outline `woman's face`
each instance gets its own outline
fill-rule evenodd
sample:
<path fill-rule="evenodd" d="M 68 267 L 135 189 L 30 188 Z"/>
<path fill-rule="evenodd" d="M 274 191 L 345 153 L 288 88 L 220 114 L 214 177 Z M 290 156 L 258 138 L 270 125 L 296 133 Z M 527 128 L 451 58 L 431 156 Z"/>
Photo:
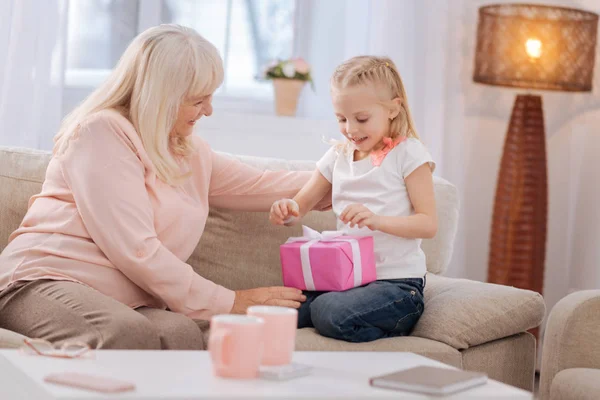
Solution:
<path fill-rule="evenodd" d="M 212 94 L 203 97 L 186 99 L 180 107 L 175 125 L 171 134 L 173 136 L 186 137 L 192 134 L 195 123 L 203 116 L 210 116 L 213 110 L 212 105 Z"/>

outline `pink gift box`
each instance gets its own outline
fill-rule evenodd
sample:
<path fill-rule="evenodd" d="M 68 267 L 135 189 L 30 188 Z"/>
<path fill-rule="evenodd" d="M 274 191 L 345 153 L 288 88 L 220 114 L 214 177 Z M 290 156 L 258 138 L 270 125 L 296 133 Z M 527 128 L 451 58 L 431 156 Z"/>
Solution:
<path fill-rule="evenodd" d="M 306 227 L 304 237 L 291 238 L 284 244 L 280 246 L 280 253 L 284 286 L 313 291 L 341 291 L 366 284 L 376 280 L 376 271 L 373 246 L 373 236 L 336 236 L 336 232 L 326 232 L 322 235 L 308 228 L 312 235 L 308 237 Z M 355 253 L 360 262 L 355 263 Z"/>

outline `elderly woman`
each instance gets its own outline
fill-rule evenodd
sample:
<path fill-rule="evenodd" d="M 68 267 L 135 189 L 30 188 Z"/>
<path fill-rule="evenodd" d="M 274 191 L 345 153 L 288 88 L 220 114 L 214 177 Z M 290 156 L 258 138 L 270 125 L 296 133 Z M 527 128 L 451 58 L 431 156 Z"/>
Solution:
<path fill-rule="evenodd" d="M 64 120 L 57 136 L 41 193 L 31 198 L 27 214 L 0 256 L 0 326 L 33 338 L 41 338 L 56 343 L 83 342 L 94 348 L 177 349 L 199 349 L 203 347 L 201 331 L 192 319 L 208 319 L 217 313 L 243 313 L 250 304 L 266 304 L 297 307 L 306 299 L 298 289 L 278 287 L 233 291 L 200 277 L 186 262 L 202 235 L 210 206 L 253 211 L 268 211 L 273 201 L 283 197 L 292 197 L 310 177 L 310 172 L 263 172 L 213 152 L 201 138 L 191 135 L 198 119 L 212 114 L 211 96 L 223 79 L 222 61 L 215 47 L 191 29 L 174 25 L 162 25 L 143 32 L 129 46 L 109 78 Z"/>

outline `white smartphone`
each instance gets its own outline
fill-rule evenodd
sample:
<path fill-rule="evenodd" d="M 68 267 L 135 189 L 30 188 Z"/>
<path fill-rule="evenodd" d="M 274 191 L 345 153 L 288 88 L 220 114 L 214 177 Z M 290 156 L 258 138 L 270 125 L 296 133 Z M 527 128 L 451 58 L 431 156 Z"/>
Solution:
<path fill-rule="evenodd" d="M 308 375 L 311 371 L 312 367 L 302 364 L 292 363 L 287 365 L 279 366 L 260 366 L 260 377 L 264 379 L 273 380 L 287 380 L 299 377 Z"/>
<path fill-rule="evenodd" d="M 71 372 L 63 372 L 49 375 L 44 378 L 45 382 L 100 392 L 107 393 L 116 393 L 134 390 L 136 386 L 132 383 L 111 378 L 98 376 L 87 374 Z"/>

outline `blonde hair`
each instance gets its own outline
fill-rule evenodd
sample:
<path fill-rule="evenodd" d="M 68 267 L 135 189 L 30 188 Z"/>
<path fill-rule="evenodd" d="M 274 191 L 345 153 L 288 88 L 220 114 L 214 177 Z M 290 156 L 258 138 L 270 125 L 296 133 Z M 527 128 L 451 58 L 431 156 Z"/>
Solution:
<path fill-rule="evenodd" d="M 138 134 L 159 178 L 170 185 L 177 185 L 185 178 L 175 157 L 188 157 L 194 150 L 191 138 L 169 137 L 175 124 L 179 109 L 185 99 L 193 97 L 200 97 L 212 94 L 222 83 L 224 74 L 222 60 L 215 46 L 190 28 L 172 24 L 165 24 L 148 29 L 137 36 L 127 48 L 107 80 L 92 93 L 78 106 L 64 118 L 58 133 L 55 137 L 54 154 L 61 154 L 68 146 L 69 139 L 85 119 L 96 112 L 107 109 L 115 109 L 125 116 L 133 125 Z"/>
<path fill-rule="evenodd" d="M 339 90 L 351 87 L 373 85 L 379 88 L 388 88 L 389 92 L 381 91 L 377 91 L 381 96 L 385 96 L 381 102 L 385 104 L 396 98 L 401 99 L 400 109 L 399 113 L 392 121 L 390 125 L 390 138 L 403 137 L 411 137 L 419 139 L 408 103 L 405 88 L 399 73 L 393 61 L 387 57 L 365 56 L 357 56 L 346 61 L 337 67 L 332 76 L 331 81 L 331 87 Z"/>

